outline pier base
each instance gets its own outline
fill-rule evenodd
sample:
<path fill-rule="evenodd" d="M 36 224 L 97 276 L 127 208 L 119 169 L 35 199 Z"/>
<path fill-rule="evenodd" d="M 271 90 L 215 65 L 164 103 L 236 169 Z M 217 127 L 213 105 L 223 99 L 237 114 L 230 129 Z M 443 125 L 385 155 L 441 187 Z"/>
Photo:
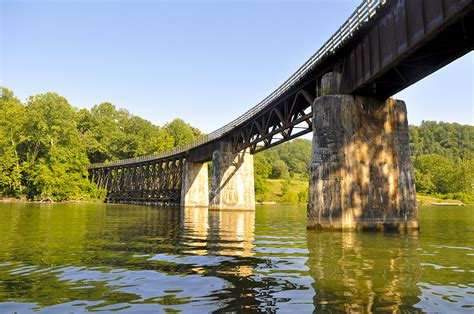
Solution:
<path fill-rule="evenodd" d="M 206 163 L 194 163 L 186 161 L 183 166 L 183 173 L 180 205 L 183 207 L 209 207 L 208 168 Z"/>
<path fill-rule="evenodd" d="M 409 138 L 406 106 L 404 102 L 391 99 L 383 101 L 365 97 L 342 95 L 332 95 L 318 97 L 313 104 L 313 143 L 307 221 L 308 228 L 327 229 L 349 229 L 398 230 L 418 228 L 414 174 L 414 170 L 409 147 Z"/>
<path fill-rule="evenodd" d="M 222 142 L 218 150 L 214 151 L 213 155 L 209 207 L 211 209 L 232 209 L 255 210 L 254 179 L 253 157 L 247 150 L 234 154 L 230 143 Z"/>

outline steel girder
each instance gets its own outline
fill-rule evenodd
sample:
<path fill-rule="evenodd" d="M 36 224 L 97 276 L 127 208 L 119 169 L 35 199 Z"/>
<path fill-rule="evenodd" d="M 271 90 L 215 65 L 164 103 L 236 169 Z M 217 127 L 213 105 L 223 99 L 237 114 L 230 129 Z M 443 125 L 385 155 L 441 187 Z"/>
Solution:
<path fill-rule="evenodd" d="M 249 148 L 252 154 L 259 152 L 312 131 L 312 104 L 317 94 L 317 80 L 315 79 L 307 83 L 294 93 L 281 100 L 278 104 L 263 111 L 241 126 L 229 135 L 229 142 L 232 142 L 233 151 L 236 152 Z"/>
<path fill-rule="evenodd" d="M 139 164 L 119 166 L 107 168 L 91 169 L 90 174 L 91 180 L 95 182 L 100 189 L 105 189 L 107 192 L 106 202 L 131 203 L 175 204 L 179 204 L 181 192 L 183 165 L 186 160 L 182 157 L 173 158 L 147 162 Z"/>

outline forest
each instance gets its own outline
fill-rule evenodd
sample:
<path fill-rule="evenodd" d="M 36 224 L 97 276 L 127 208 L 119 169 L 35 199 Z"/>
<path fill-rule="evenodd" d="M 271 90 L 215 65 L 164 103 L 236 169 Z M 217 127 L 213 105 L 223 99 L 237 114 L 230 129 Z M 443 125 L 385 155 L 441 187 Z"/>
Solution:
<path fill-rule="evenodd" d="M 113 104 L 106 102 L 95 105 L 90 109 L 75 109 L 64 97 L 52 92 L 31 96 L 23 103 L 9 90 L 1 87 L 0 110 L 0 194 L 5 198 L 51 201 L 74 200 L 93 200 L 105 196 L 89 181 L 85 164 L 103 162 L 161 152 L 191 142 L 204 133 L 180 119 L 176 119 L 162 126 L 158 126 L 123 109 L 116 108 Z M 417 194 L 456 199 L 466 202 L 474 202 L 474 126 L 430 121 L 425 121 L 419 126 L 410 126 L 410 145 L 414 162 Z M 254 155 L 256 200 L 261 201 L 290 202 L 305 202 L 307 197 L 308 172 L 311 160 L 311 140 L 297 139 Z"/>
<path fill-rule="evenodd" d="M 3 88 L 0 100 L 0 193 L 5 197 L 33 200 L 87 200 L 96 199 L 102 196 L 94 185 L 89 182 L 85 165 L 92 163 L 103 162 L 161 152 L 190 142 L 203 133 L 180 119 L 176 119 L 161 127 L 154 125 L 148 121 L 106 102 L 93 106 L 90 110 L 84 109 L 78 110 L 71 106 L 65 98 L 55 93 L 40 94 L 29 97 L 26 103 L 22 103 L 10 90 Z"/>

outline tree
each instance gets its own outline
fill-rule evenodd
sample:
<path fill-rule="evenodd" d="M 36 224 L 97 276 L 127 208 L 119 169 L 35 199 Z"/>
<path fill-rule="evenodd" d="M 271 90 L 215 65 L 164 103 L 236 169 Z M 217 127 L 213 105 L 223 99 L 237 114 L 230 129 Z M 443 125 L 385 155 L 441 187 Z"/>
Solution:
<path fill-rule="evenodd" d="M 474 151 L 474 127 L 469 125 L 462 125 L 455 123 L 450 123 L 430 121 L 422 121 L 421 126 L 410 126 L 410 146 L 413 156 L 436 154 L 447 158 L 453 161 L 456 158 L 467 159 L 472 159 Z"/>
<path fill-rule="evenodd" d="M 149 146 L 148 153 L 158 153 L 166 151 L 171 149 L 176 146 L 175 145 L 175 140 L 172 136 L 166 129 L 162 128 L 161 128 L 155 132 L 151 136 L 149 143 Z"/>
<path fill-rule="evenodd" d="M 267 185 L 264 178 L 263 178 L 259 176 L 255 176 L 254 182 L 255 196 L 257 201 L 261 201 L 263 200 L 263 196 L 268 190 Z"/>
<path fill-rule="evenodd" d="M 474 159 L 465 159 L 463 160 L 457 160 L 454 166 L 455 170 L 453 176 L 453 190 L 456 192 L 462 192 L 470 195 L 474 195 Z"/>
<path fill-rule="evenodd" d="M 265 157 L 265 156 L 262 152 L 261 154 L 257 154 L 253 155 L 254 157 L 254 173 L 255 177 L 266 178 L 268 178 L 272 173 L 272 166 Z"/>
<path fill-rule="evenodd" d="M 202 133 L 185 122 L 181 119 L 174 119 L 173 121 L 165 125 L 164 127 L 169 134 L 174 138 L 175 144 L 176 146 L 180 146 L 185 145 L 190 143 L 200 136 L 202 135 Z"/>
<path fill-rule="evenodd" d="M 28 118 L 25 123 L 24 132 L 24 139 L 21 149 L 21 155 L 25 161 L 23 177 L 28 187 L 27 193 L 30 198 L 58 200 L 69 199 L 76 199 L 87 195 L 94 189 L 87 178 L 88 174 L 84 166 L 89 162 L 84 148 L 81 144 L 80 137 L 76 121 L 76 112 L 66 99 L 54 93 L 47 93 L 30 97 L 27 104 L 27 114 Z"/>
<path fill-rule="evenodd" d="M 415 158 L 414 164 L 417 171 L 416 182 L 417 180 L 417 188 L 420 192 L 433 193 L 446 193 L 455 192 L 453 181 L 454 183 L 453 172 L 453 164 L 446 158 L 442 156 L 434 154 L 429 155 L 422 155 Z"/>
<path fill-rule="evenodd" d="M 17 197 L 21 195 L 23 191 L 23 186 L 21 180 L 21 161 L 17 149 L 23 138 L 22 133 L 26 119 L 26 109 L 19 99 L 15 97 L 11 91 L 5 88 L 0 88 L 1 93 L 0 102 L 0 193 L 5 196 L 12 196 Z"/>
<path fill-rule="evenodd" d="M 289 178 L 288 166 L 287 166 L 285 162 L 281 160 L 278 160 L 274 162 L 272 169 L 272 173 L 271 177 L 276 179 L 281 178 L 281 179 L 285 179 Z"/>
<path fill-rule="evenodd" d="M 131 115 L 128 111 L 122 109 L 118 109 L 113 105 L 109 103 L 102 103 L 93 107 L 90 112 L 84 109 L 78 112 L 78 127 L 89 158 L 92 163 L 104 162 L 134 157 L 149 154 L 162 152 L 170 149 L 174 147 L 175 141 L 168 131 L 153 124 L 149 121 L 136 116 Z"/>

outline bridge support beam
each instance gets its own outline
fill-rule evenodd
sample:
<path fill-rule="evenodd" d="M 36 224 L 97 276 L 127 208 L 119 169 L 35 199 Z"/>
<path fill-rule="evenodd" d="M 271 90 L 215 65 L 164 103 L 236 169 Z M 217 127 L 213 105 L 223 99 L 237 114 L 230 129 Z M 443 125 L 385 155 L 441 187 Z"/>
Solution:
<path fill-rule="evenodd" d="M 410 155 L 408 127 L 406 106 L 404 102 L 391 99 L 384 101 L 364 97 L 345 95 L 333 95 L 318 97 L 313 104 L 313 143 L 308 206 L 308 227 L 321 229 L 390 230 L 402 230 L 418 227 L 413 163 Z"/>
<path fill-rule="evenodd" d="M 180 203 L 181 207 L 209 207 L 208 168 L 206 163 L 194 163 L 186 161 L 183 166 L 183 174 L 181 192 L 181 198 Z"/>
<path fill-rule="evenodd" d="M 210 209 L 230 209 L 255 210 L 254 179 L 253 157 L 247 150 L 234 154 L 232 151 L 232 144 L 225 142 L 221 142 L 217 150 L 213 152 L 210 198 L 209 205 Z"/>

